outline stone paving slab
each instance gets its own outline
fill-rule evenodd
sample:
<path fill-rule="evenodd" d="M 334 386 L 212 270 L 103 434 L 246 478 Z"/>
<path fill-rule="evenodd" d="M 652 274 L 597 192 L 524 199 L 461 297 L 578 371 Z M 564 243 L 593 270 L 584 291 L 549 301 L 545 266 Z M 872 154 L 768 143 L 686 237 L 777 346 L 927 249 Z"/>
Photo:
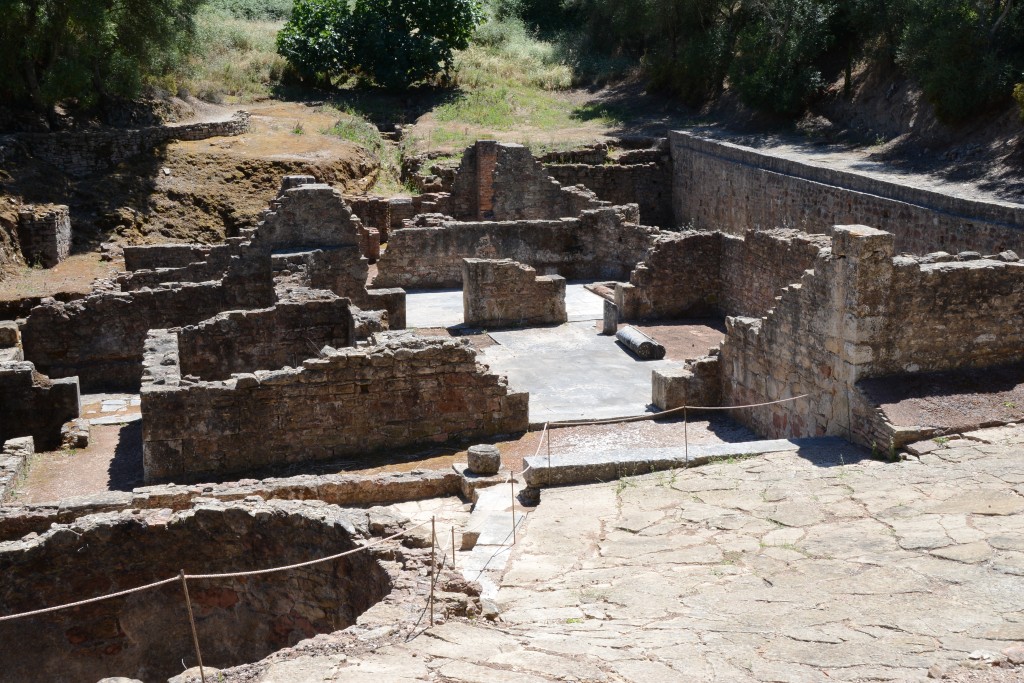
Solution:
<path fill-rule="evenodd" d="M 928 671 L 948 672 L 954 681 L 999 682 L 1024 680 L 1023 667 L 994 668 L 1024 637 L 1024 428 L 984 430 L 976 436 L 949 442 L 919 458 L 893 464 L 857 456 L 827 441 L 747 459 L 718 461 L 700 467 L 633 477 L 614 483 L 545 489 L 511 553 L 493 601 L 499 613 L 495 624 L 482 619 L 448 621 L 415 638 L 345 662 L 328 661 L 314 674 L 308 661 L 291 669 L 293 682 L 369 680 L 371 670 L 378 680 L 461 681 L 727 682 L 731 683 L 928 681 Z M 265 676 L 226 681 L 272 681 Z"/>

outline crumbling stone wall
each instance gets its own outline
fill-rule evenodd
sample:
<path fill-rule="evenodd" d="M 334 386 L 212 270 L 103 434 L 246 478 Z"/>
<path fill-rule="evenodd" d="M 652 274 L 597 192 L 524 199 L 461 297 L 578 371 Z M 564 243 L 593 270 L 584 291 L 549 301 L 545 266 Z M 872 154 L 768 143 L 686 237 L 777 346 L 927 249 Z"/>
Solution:
<path fill-rule="evenodd" d="M 279 302 L 271 308 L 223 313 L 194 325 L 181 328 L 178 332 L 179 355 L 182 375 L 192 375 L 204 380 L 228 379 L 232 374 L 300 365 L 307 358 L 316 357 L 324 346 L 345 347 L 354 345 L 355 337 L 354 323 L 349 301 L 329 292 L 307 291 L 299 298 Z"/>
<path fill-rule="evenodd" d="M 51 268 L 63 261 L 70 255 L 72 236 L 69 208 L 63 205 L 34 205 L 22 208 L 18 214 L 18 234 L 22 256 L 27 264 L 38 264 L 46 268 Z"/>
<path fill-rule="evenodd" d="M 251 241 L 244 238 L 228 238 L 222 245 L 167 245 L 168 249 L 148 248 L 149 253 L 141 254 L 137 250 L 132 257 L 132 265 L 137 266 L 140 262 L 153 266 L 148 268 L 134 268 L 117 276 L 116 282 L 122 291 L 132 291 L 146 287 L 153 288 L 164 284 L 176 282 L 205 282 L 222 279 L 231 267 L 234 258 L 260 260 L 263 250 L 252 245 Z M 167 256 L 167 264 L 159 264 L 159 256 Z"/>
<path fill-rule="evenodd" d="M 466 258 L 500 259 L 507 258 L 529 265 L 544 274 L 555 272 L 569 279 L 623 279 L 644 256 L 658 230 L 637 224 L 638 214 L 636 205 L 584 211 L 578 218 L 545 221 L 465 222 L 446 221 L 436 226 L 398 230 L 393 233 L 388 249 L 380 260 L 375 285 L 382 287 L 418 287 L 427 288 L 460 287 L 462 283 L 462 260 Z"/>
<path fill-rule="evenodd" d="M 501 260 L 465 259 L 463 263 L 463 286 L 464 322 L 468 325 L 487 327 L 505 327 L 531 325 L 559 324 L 567 322 L 565 301 L 566 283 L 563 277 L 555 275 L 537 277 L 535 269 L 508 259 Z"/>
<path fill-rule="evenodd" d="M 52 450 L 58 448 L 61 442 L 61 425 L 79 416 L 79 383 L 76 377 L 52 380 L 38 373 L 30 361 L 0 363 L 0 443 L 16 437 L 31 436 L 38 450 Z"/>
<path fill-rule="evenodd" d="M 629 283 L 618 283 L 616 287 L 616 303 L 621 320 L 697 317 L 717 314 L 756 316 L 764 315 L 774 304 L 783 287 L 799 280 L 805 270 L 812 267 L 819 251 L 832 243 L 826 235 L 809 235 L 793 230 L 747 231 L 742 238 L 717 232 L 699 232 L 665 233 L 660 235 L 642 262 L 631 273 Z"/>
<path fill-rule="evenodd" d="M 23 472 L 28 458 L 35 453 L 33 437 L 18 437 L 8 439 L 0 445 L 0 497 L 0 503 L 5 502 L 14 491 Z"/>
<path fill-rule="evenodd" d="M 1014 205 L 965 199 L 927 190 L 919 189 L 850 172 L 778 157 L 764 152 L 677 131 L 670 133 L 674 171 L 673 201 L 676 223 L 741 235 L 748 229 L 795 228 L 811 233 L 824 232 L 831 224 L 866 223 L 893 233 L 897 251 L 921 254 L 942 250 L 955 252 L 973 249 L 989 255 L 1010 249 L 1024 254 L 1024 208 Z"/>
<path fill-rule="evenodd" d="M 193 324 L 226 310 L 262 308 L 272 305 L 276 298 L 269 272 L 269 257 L 249 260 L 234 260 L 232 269 L 222 281 L 178 284 L 132 292 L 113 292 L 94 294 L 82 299 L 65 303 L 49 300 L 33 309 L 22 330 L 24 356 L 50 377 L 78 377 L 83 389 L 88 392 L 107 390 L 132 390 L 138 387 L 142 373 L 143 346 L 149 329 Z"/>
<path fill-rule="evenodd" d="M 449 193 L 425 193 L 411 197 L 384 197 L 360 195 L 345 195 L 344 200 L 365 225 L 377 229 L 381 244 L 388 241 L 391 231 L 401 229 L 404 221 L 411 220 L 418 214 L 430 213 L 451 214 L 451 198 Z"/>
<path fill-rule="evenodd" d="M 246 112 L 238 112 L 230 120 L 217 122 L 205 122 L 166 126 L 155 126 L 137 129 L 20 134 L 16 136 L 18 143 L 30 155 L 56 167 L 71 176 L 82 177 L 112 168 L 127 160 L 168 142 L 208 139 L 212 137 L 241 135 L 248 131 L 250 115 Z"/>
<path fill-rule="evenodd" d="M 583 187 L 566 188 L 549 176 L 546 170 L 532 155 L 529 149 L 521 145 L 482 139 L 466 150 L 454 180 L 451 193 L 451 216 L 462 221 L 495 221 L 548 220 L 579 215 L 583 211 L 610 205 Z"/>
<path fill-rule="evenodd" d="M 635 203 L 639 205 L 641 220 L 646 224 L 664 228 L 672 228 L 675 224 L 672 208 L 672 170 L 666 149 L 664 161 L 630 165 L 614 164 L 598 165 L 576 164 L 549 164 L 544 167 L 550 175 L 565 186 L 581 185 L 594 192 L 598 198 L 613 205 Z"/>
<path fill-rule="evenodd" d="M 322 249 L 349 247 L 359 247 L 361 222 L 345 202 L 342 194 L 329 185 L 312 182 L 303 177 L 301 182 L 294 177 L 286 177 L 281 192 L 271 203 L 270 209 L 265 212 L 253 235 L 255 242 L 268 250 Z"/>
<path fill-rule="evenodd" d="M 175 243 L 169 244 L 123 246 L 123 253 L 126 271 L 130 271 L 183 268 L 195 262 L 205 261 L 213 247 L 209 245 L 190 243 Z"/>
<path fill-rule="evenodd" d="M 189 511 L 138 510 L 86 517 L 23 541 L 0 543 L 0 614 L 6 615 L 106 594 L 175 576 L 182 569 L 191 574 L 237 572 L 303 562 L 352 549 L 358 537 L 366 535 L 365 510 L 356 515 L 336 507 L 292 501 L 205 503 Z M 189 590 L 205 666 L 220 668 L 251 662 L 314 635 L 344 629 L 388 594 L 400 578 L 400 569 L 387 570 L 372 550 L 293 571 L 227 579 L 189 581 Z M 156 683 L 181 672 L 183 662 L 195 666 L 189 619 L 179 581 L 155 589 L 18 621 L 0 622 L 0 641 L 5 643 L 1 680 L 39 683 L 62 680 L 93 681 L 110 676 L 123 676 Z"/>
<path fill-rule="evenodd" d="M 176 334 L 155 329 L 147 340 L 142 399 L 145 478 L 146 482 L 212 480 L 265 467 L 362 455 L 385 449 L 391 450 L 519 432 L 528 427 L 528 394 L 510 391 L 504 380 L 476 363 L 476 352 L 464 340 L 406 337 L 358 349 L 327 350 L 323 357 L 305 360 L 300 368 L 255 372 L 223 382 L 184 382 L 180 375 Z"/>
<path fill-rule="evenodd" d="M 859 379 L 906 373 L 984 367 L 1024 360 L 1024 264 L 987 259 L 933 263 L 928 259 L 894 258 L 895 238 L 889 233 L 862 226 L 836 226 L 831 250 L 821 251 L 812 270 L 787 289 L 766 318 L 727 317 L 727 336 L 722 348 L 724 404 L 730 405 L 752 404 L 806 394 L 810 398 L 761 408 L 735 411 L 735 417 L 762 434 L 779 437 L 790 436 L 839 435 L 870 446 L 877 413 L 862 401 L 855 385 Z"/>

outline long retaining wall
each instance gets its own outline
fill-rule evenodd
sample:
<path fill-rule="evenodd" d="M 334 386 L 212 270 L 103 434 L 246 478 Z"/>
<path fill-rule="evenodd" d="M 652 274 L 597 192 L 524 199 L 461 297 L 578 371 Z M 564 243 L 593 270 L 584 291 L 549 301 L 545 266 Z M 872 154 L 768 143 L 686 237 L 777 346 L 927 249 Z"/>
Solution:
<path fill-rule="evenodd" d="M 12 136 L 8 141 L 0 141 L 0 146 L 21 147 L 30 155 L 51 165 L 72 176 L 82 177 L 111 168 L 124 161 L 170 141 L 200 140 L 213 137 L 242 135 L 249 130 L 249 112 L 238 112 L 228 120 L 215 122 L 205 122 L 168 126 L 154 126 L 136 129 L 110 129 L 99 131 L 83 131 L 48 133 L 29 133 Z"/>
<path fill-rule="evenodd" d="M 965 199 L 870 177 L 862 174 L 799 162 L 734 144 L 703 138 L 686 132 L 674 131 L 670 136 L 674 170 L 673 207 L 677 224 L 741 235 L 748 229 L 794 228 L 810 233 L 825 232 L 833 224 L 867 224 L 893 233 L 897 252 L 922 254 L 941 250 L 954 253 L 971 250 L 990 255 L 1008 249 L 1024 254 L 1024 206 Z"/>

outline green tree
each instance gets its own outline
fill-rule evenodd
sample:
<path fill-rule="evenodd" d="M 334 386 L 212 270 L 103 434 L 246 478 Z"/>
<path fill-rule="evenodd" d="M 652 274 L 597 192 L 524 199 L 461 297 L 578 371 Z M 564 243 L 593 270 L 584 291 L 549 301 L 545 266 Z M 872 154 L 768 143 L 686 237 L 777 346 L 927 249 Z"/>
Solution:
<path fill-rule="evenodd" d="M 27 104 L 43 112 L 57 102 L 74 98 L 85 104 L 101 103 L 112 96 L 134 96 L 147 81 L 171 73 L 190 49 L 195 15 L 202 0 L 0 0 L 0 67 L 8 76 L 0 86 L 0 101 L 16 106 Z"/>
<path fill-rule="evenodd" d="M 467 48 L 473 30 L 481 18 L 479 4 L 473 0 L 357 0 L 350 11 L 348 0 L 298 0 L 290 20 L 278 37 L 278 51 L 303 74 L 315 75 L 324 80 L 344 74 L 356 74 L 385 87 L 400 88 L 450 72 L 453 64 L 453 51 Z"/>
<path fill-rule="evenodd" d="M 900 61 L 918 82 L 940 118 L 951 123 L 958 123 L 990 108 L 1007 102 L 1024 68 L 1024 6 L 1011 0 L 912 0 L 908 13 L 908 19 L 899 57 Z"/>
<path fill-rule="evenodd" d="M 833 39 L 830 29 L 830 22 L 836 6 L 824 0 L 759 0 L 754 6 L 751 17 L 740 32 L 735 56 L 730 69 L 730 82 L 745 103 L 757 109 L 784 115 L 793 115 L 801 111 L 824 84 L 821 68 L 821 60 Z"/>

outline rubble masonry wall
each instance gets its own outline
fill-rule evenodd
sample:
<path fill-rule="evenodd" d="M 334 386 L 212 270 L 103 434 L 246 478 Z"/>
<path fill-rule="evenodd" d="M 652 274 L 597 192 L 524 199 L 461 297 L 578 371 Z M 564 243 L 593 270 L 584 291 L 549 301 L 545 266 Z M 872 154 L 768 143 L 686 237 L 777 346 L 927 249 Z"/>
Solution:
<path fill-rule="evenodd" d="M 862 226 L 836 226 L 831 250 L 823 251 L 800 281 L 788 287 L 766 318 L 727 317 L 727 335 L 722 348 L 723 400 L 726 405 L 752 404 L 810 393 L 810 398 L 754 409 L 734 411 L 734 416 L 760 434 L 772 437 L 838 435 L 870 446 L 879 416 L 861 398 L 855 386 L 858 379 L 908 373 L 983 367 L 1024 361 L 1024 264 L 986 260 L 926 264 L 909 257 L 894 258 L 894 235 Z"/>
<path fill-rule="evenodd" d="M 176 334 L 155 329 L 147 340 L 142 399 L 145 478 L 147 482 L 213 480 L 274 465 L 365 455 L 385 449 L 392 450 L 520 432 L 528 428 L 528 394 L 511 392 L 503 379 L 476 363 L 476 352 L 462 340 L 413 338 L 359 349 L 342 349 L 303 362 L 300 368 L 260 371 L 223 382 L 183 382 L 179 374 Z"/>
<path fill-rule="evenodd" d="M 567 321 L 565 300 L 566 280 L 558 275 L 536 277 L 535 269 L 510 260 L 465 259 L 463 263 L 463 286 L 464 324 L 485 327 L 507 327 L 529 325 L 561 324 Z"/>

